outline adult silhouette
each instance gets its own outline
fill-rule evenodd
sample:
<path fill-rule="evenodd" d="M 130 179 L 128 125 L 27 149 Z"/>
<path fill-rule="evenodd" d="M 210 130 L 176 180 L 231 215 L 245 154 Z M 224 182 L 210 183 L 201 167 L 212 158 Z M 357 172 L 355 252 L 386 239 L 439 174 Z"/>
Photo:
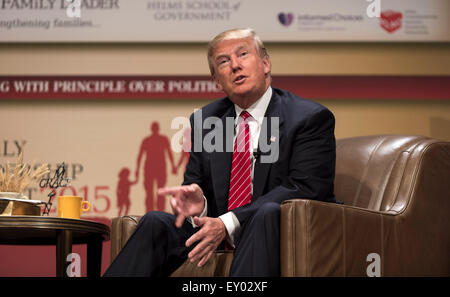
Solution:
<path fill-rule="evenodd" d="M 144 186 L 146 193 L 146 212 L 154 210 L 154 197 L 157 196 L 157 206 L 156 210 L 165 211 L 165 196 L 156 194 L 157 189 L 165 187 L 167 179 L 166 160 L 166 154 L 171 162 L 172 172 L 174 175 L 176 171 L 168 137 L 159 134 L 160 127 L 158 122 L 153 122 L 150 128 L 152 134 L 144 139 L 141 144 L 137 160 L 137 165 L 135 174 L 136 182 L 139 178 L 142 157 L 145 155 L 144 168 Z M 156 190 L 154 187 L 156 183 Z"/>

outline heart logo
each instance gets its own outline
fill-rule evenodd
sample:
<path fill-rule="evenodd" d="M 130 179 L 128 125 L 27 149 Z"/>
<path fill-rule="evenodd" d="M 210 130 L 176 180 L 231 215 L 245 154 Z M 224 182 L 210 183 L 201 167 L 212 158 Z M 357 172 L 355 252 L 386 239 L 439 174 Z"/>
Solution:
<path fill-rule="evenodd" d="M 385 11 L 381 12 L 380 17 L 380 26 L 389 33 L 392 33 L 400 28 L 401 28 L 402 22 L 402 14 L 403 13 L 390 10 Z"/>
<path fill-rule="evenodd" d="M 279 13 L 278 15 L 278 19 L 282 25 L 286 26 L 286 27 L 291 25 L 293 21 L 294 17 L 295 16 L 291 13 Z"/>

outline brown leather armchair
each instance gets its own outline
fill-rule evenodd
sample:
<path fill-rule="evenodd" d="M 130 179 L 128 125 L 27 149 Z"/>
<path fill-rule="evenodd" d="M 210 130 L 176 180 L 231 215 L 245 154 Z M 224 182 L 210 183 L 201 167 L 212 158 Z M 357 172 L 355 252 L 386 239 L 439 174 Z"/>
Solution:
<path fill-rule="evenodd" d="M 377 135 L 341 139 L 337 141 L 337 153 L 335 187 L 335 195 L 344 205 L 334 204 L 302 199 L 287 200 L 281 206 L 281 242 L 280 255 L 282 276 L 366 276 L 368 271 L 383 276 L 450 276 L 450 142 L 417 136 Z M 232 252 L 219 252 L 200 270 L 187 261 L 171 276 L 227 276 L 232 259 Z M 116 256 L 137 225 L 139 217 L 127 216 L 112 219 L 111 248 L 111 261 Z"/>

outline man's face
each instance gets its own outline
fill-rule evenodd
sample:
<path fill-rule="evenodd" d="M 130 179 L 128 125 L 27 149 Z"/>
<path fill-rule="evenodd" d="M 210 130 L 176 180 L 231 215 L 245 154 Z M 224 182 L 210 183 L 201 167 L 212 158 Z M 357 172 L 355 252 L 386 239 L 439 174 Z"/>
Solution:
<path fill-rule="evenodd" d="M 271 82 L 269 75 L 271 68 L 270 62 L 268 57 L 261 58 L 256 48 L 256 46 L 252 38 L 244 38 L 242 39 L 236 39 L 224 40 L 218 44 L 213 54 L 214 68 L 215 72 L 214 79 L 221 90 L 225 92 L 232 101 L 237 104 L 244 103 L 243 105 L 247 105 L 246 102 L 253 101 L 252 103 L 261 97 Z"/>

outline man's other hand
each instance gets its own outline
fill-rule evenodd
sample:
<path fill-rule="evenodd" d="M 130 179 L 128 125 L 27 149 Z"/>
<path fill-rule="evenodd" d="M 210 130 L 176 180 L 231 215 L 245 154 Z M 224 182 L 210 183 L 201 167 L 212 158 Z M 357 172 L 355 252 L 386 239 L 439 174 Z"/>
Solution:
<path fill-rule="evenodd" d="M 199 242 L 195 247 L 188 255 L 190 262 L 193 263 L 198 262 L 197 266 L 200 267 L 204 265 L 210 258 L 219 245 L 224 239 L 226 235 L 226 230 L 225 226 L 220 218 L 202 217 L 203 218 L 194 217 L 194 223 L 201 228 L 186 241 L 186 247 L 192 246 L 191 245 L 199 240 Z"/>

